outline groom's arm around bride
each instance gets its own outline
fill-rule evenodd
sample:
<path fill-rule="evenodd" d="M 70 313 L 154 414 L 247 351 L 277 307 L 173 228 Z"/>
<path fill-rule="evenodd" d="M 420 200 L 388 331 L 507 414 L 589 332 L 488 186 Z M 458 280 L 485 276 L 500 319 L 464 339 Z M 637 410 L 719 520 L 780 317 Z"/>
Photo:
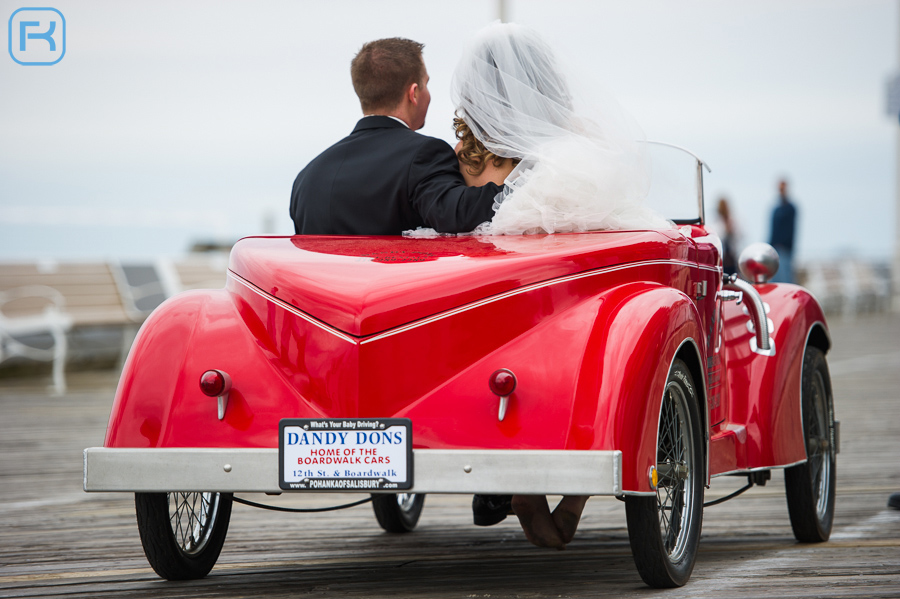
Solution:
<path fill-rule="evenodd" d="M 327 149 L 304 168 L 294 181 L 290 210 L 297 234 L 378 235 L 398 235 L 405 230 L 426 227 L 449 233 L 467 232 L 493 217 L 493 200 L 502 188 L 492 183 L 479 187 L 467 187 L 459 170 L 457 156 L 447 142 L 415 133 L 424 125 L 430 99 L 427 83 L 429 79 L 422 56 L 422 45 L 406 39 L 391 38 L 366 43 L 351 63 L 351 77 L 364 115 L 350 135 Z"/>

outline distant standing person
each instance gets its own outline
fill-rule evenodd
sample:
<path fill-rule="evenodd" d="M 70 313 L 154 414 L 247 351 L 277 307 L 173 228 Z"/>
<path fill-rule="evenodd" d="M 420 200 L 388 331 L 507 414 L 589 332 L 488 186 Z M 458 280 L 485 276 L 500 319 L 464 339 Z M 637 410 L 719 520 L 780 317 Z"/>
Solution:
<path fill-rule="evenodd" d="M 778 204 L 773 211 L 772 216 L 770 244 L 775 248 L 778 253 L 780 261 L 780 267 L 771 282 L 794 283 L 794 277 L 792 259 L 795 237 L 797 209 L 788 196 L 788 185 L 786 180 L 782 179 L 778 185 L 779 193 Z"/>

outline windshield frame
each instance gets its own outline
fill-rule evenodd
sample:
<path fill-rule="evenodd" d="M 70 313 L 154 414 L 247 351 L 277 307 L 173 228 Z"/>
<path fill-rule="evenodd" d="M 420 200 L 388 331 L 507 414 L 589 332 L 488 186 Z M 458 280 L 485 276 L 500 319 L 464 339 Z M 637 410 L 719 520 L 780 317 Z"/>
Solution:
<path fill-rule="evenodd" d="M 694 153 L 686 148 L 671 143 L 652 140 L 647 140 L 643 143 L 668 147 L 684 152 L 693 158 L 696 163 L 696 178 L 698 213 L 698 217 L 691 219 L 671 219 L 676 225 L 704 225 L 706 222 L 705 216 L 704 189 L 703 168 L 710 174 L 711 170 L 707 163 Z"/>

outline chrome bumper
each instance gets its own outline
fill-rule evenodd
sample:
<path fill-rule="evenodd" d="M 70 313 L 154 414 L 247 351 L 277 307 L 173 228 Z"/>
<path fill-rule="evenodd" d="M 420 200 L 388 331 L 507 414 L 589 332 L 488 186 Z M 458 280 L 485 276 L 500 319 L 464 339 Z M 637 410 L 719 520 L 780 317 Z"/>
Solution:
<path fill-rule="evenodd" d="M 622 494 L 621 451 L 521 450 L 433 450 L 419 449 L 413 451 L 413 488 L 409 491 L 414 493 L 617 495 Z M 143 492 L 184 491 L 256 492 L 281 493 L 278 483 L 278 449 L 180 448 L 142 449 L 97 447 L 84 449 L 84 490 L 89 492 L 102 491 Z"/>

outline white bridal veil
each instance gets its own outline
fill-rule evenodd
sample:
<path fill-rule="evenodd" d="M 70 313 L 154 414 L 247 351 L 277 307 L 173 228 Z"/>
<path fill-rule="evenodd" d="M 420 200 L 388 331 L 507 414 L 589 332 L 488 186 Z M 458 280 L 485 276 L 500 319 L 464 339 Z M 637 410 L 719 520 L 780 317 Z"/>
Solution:
<path fill-rule="evenodd" d="M 649 189 L 650 169 L 639 128 L 612 98 L 597 98 L 588 105 L 581 105 L 570 89 L 570 83 L 547 43 L 534 30 L 520 25 L 495 23 L 478 33 L 465 50 L 453 77 L 452 94 L 458 113 L 485 147 L 498 156 L 522 159 L 506 180 L 505 191 L 496 197 L 494 219 L 475 231 L 488 234 L 511 234 L 619 229 L 665 228 L 672 224 L 641 204 Z"/>

